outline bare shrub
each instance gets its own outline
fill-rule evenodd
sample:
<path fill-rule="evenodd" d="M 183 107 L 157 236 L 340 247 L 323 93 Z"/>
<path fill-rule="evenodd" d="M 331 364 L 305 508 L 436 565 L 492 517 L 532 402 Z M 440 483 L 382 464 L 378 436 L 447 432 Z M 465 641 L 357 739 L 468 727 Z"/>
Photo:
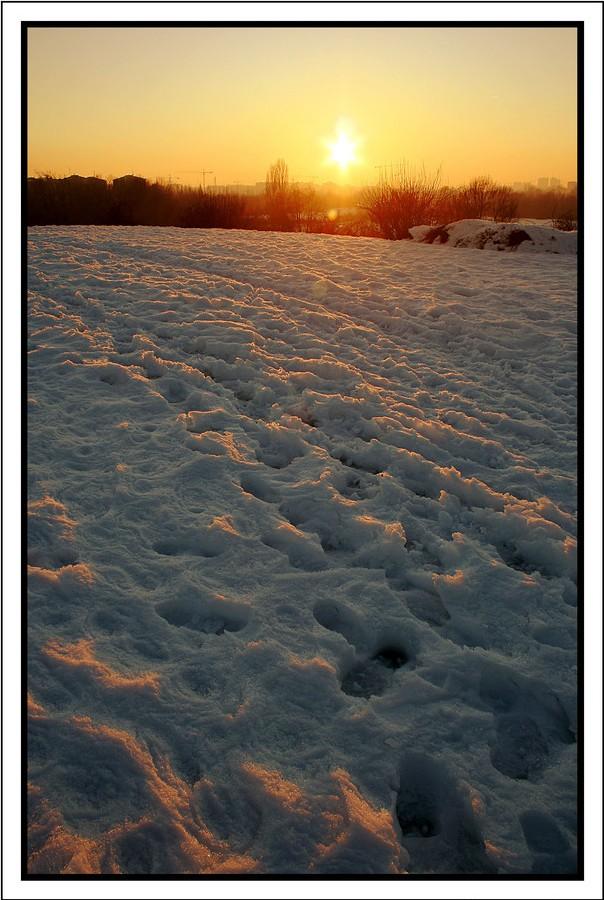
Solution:
<path fill-rule="evenodd" d="M 566 194 L 558 190 L 551 197 L 550 217 L 553 227 L 559 230 L 568 232 L 577 230 L 578 224 L 578 212 L 576 192 L 570 194 Z"/>
<path fill-rule="evenodd" d="M 472 180 L 469 184 L 458 188 L 446 187 L 441 188 L 437 196 L 434 209 L 435 219 L 440 223 L 449 223 L 463 219 L 482 219 L 491 218 L 496 221 L 505 222 L 513 221 L 517 208 L 517 196 L 511 188 L 503 185 L 498 185 L 485 175 Z"/>
<path fill-rule="evenodd" d="M 409 228 L 422 224 L 431 224 L 433 218 L 435 202 L 438 196 L 439 172 L 434 176 L 428 176 L 423 168 L 418 174 L 402 166 L 399 174 L 381 182 L 377 186 L 366 188 L 361 197 L 360 207 L 365 210 L 370 219 L 376 226 L 383 237 L 393 240 L 397 240 L 410 238 Z"/>
<path fill-rule="evenodd" d="M 317 192 L 314 187 L 307 185 L 299 188 L 300 193 L 301 215 L 301 230 L 311 233 L 315 233 L 319 230 L 322 219 L 322 213 L 321 206 Z"/>
<path fill-rule="evenodd" d="M 572 211 L 567 210 L 567 211 L 560 213 L 552 218 L 552 226 L 559 230 L 568 232 L 577 230 L 577 222 L 576 215 L 574 215 Z"/>
<path fill-rule="evenodd" d="M 184 227 L 198 227 L 211 228 L 215 227 L 228 228 L 242 227 L 244 223 L 245 198 L 237 195 L 222 193 L 209 193 L 203 190 L 185 190 L 181 193 L 186 202 L 179 218 L 178 224 Z"/>
<path fill-rule="evenodd" d="M 464 218 L 465 214 L 465 203 L 462 190 L 454 187 L 445 186 L 439 189 L 437 196 L 435 200 L 433 221 L 442 224 L 447 224 Z"/>
<path fill-rule="evenodd" d="M 496 185 L 492 188 L 490 202 L 490 211 L 494 221 L 507 223 L 513 221 L 516 216 L 517 206 L 517 196 L 510 187 L 500 185 Z"/>
<path fill-rule="evenodd" d="M 478 219 L 485 218 L 488 213 L 492 200 L 492 196 L 495 186 L 491 179 L 487 176 L 480 176 L 475 178 L 466 186 L 460 190 L 460 206 L 463 212 L 461 218 Z"/>

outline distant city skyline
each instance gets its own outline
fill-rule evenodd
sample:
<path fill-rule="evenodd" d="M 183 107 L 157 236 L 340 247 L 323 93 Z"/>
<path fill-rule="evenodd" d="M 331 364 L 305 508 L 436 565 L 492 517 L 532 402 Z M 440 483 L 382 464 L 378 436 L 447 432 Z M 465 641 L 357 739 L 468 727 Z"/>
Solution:
<path fill-rule="evenodd" d="M 28 177 L 38 177 L 46 175 L 58 178 L 82 177 L 87 178 L 99 178 L 108 182 L 126 176 L 131 176 L 143 178 L 150 182 L 157 182 L 180 185 L 184 187 L 202 187 L 209 191 L 224 191 L 250 194 L 263 193 L 266 183 L 265 179 L 247 184 L 241 181 L 227 182 L 220 182 L 215 178 L 198 181 L 185 180 L 170 177 L 164 178 L 159 177 L 149 178 L 137 172 L 130 172 L 112 176 L 104 176 L 95 171 L 91 174 L 84 174 L 80 172 L 70 172 L 65 174 L 49 173 L 37 173 Z M 525 191 L 533 189 L 545 191 L 549 190 L 576 191 L 578 184 L 576 180 L 564 182 L 556 176 L 541 176 L 533 181 L 523 181 L 505 182 L 504 184 L 516 191 Z M 321 189 L 340 190 L 357 190 L 365 185 L 346 184 L 335 181 L 323 181 L 298 179 L 290 175 L 291 184 Z M 462 185 L 447 184 L 452 187 L 459 187 Z M 443 187 L 448 183 L 441 180 Z"/>

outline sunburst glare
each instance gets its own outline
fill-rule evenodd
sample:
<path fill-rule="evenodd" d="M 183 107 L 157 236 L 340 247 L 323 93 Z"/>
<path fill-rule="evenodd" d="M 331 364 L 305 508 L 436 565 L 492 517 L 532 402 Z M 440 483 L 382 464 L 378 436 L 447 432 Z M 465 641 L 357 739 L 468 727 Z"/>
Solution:
<path fill-rule="evenodd" d="M 345 172 L 352 165 L 360 163 L 359 152 L 359 147 L 361 143 L 360 137 L 356 135 L 350 125 L 342 121 L 337 124 L 335 136 L 327 139 L 324 142 L 329 152 L 326 162 L 329 164 L 338 166 L 341 172 Z"/>

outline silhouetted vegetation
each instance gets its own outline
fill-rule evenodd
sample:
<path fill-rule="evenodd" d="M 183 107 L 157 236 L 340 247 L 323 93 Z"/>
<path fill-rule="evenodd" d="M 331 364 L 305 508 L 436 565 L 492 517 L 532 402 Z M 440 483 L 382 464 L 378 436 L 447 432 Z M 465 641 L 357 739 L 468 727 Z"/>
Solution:
<path fill-rule="evenodd" d="M 107 182 L 99 178 L 73 175 L 66 178 L 58 179 L 48 176 L 28 179 L 27 204 L 27 220 L 29 225 L 63 224 L 67 225 L 108 224 L 110 220 L 111 194 Z"/>
<path fill-rule="evenodd" d="M 383 237 L 394 240 L 410 238 L 409 228 L 422 224 L 432 224 L 436 204 L 439 193 L 439 175 L 428 177 L 424 171 L 413 173 L 402 169 L 397 176 L 389 181 L 384 180 L 377 186 L 366 188 L 362 197 L 362 206 Z"/>
<path fill-rule="evenodd" d="M 552 220 L 554 226 L 563 230 L 574 230 L 577 226 L 577 194 L 558 190 L 516 192 L 481 175 L 462 187 L 439 186 L 439 175 L 429 176 L 423 170 L 416 174 L 402 168 L 397 175 L 364 190 L 325 185 L 318 190 L 310 184 L 291 184 L 286 162 L 281 159 L 268 168 L 264 193 L 246 196 L 231 191 L 188 187 L 126 175 L 109 182 L 101 178 L 72 175 L 65 178 L 55 178 L 49 175 L 28 179 L 27 204 L 27 225 L 143 225 L 211 228 L 235 228 L 382 237 L 394 240 L 410 238 L 409 228 L 424 224 L 437 227 L 462 219 L 488 218 L 500 222 L 516 221 L 519 217 Z"/>
<path fill-rule="evenodd" d="M 447 186 L 439 187 L 438 175 L 428 176 L 424 171 L 412 174 L 403 169 L 398 175 L 364 191 L 362 203 L 370 219 L 374 222 L 382 236 L 391 239 L 407 238 L 411 227 L 418 225 L 442 225 L 463 219 L 480 219 L 489 218 L 499 222 L 511 222 L 516 215 L 518 200 L 511 188 L 497 184 L 486 176 L 477 177 L 464 186 L 455 188 Z"/>
<path fill-rule="evenodd" d="M 101 179 L 76 176 L 58 179 L 48 176 L 28 179 L 28 225 L 161 225 L 165 226 L 241 228 L 246 227 L 246 209 L 245 198 L 232 194 L 207 192 L 199 188 L 189 188 L 159 182 L 151 183 L 137 176 L 126 175 L 109 183 Z"/>
<path fill-rule="evenodd" d="M 290 184 L 288 168 L 284 160 L 280 159 L 270 166 L 266 178 L 264 200 L 265 224 L 273 230 L 307 232 L 334 232 L 334 217 L 329 217 L 329 205 L 324 197 L 320 198 L 314 188 L 310 185 Z"/>
<path fill-rule="evenodd" d="M 288 167 L 283 159 L 279 159 L 276 163 L 270 166 L 266 177 L 265 198 L 267 218 L 273 230 L 288 231 L 292 230 L 292 220 L 295 212 L 293 198 L 289 182 Z"/>
<path fill-rule="evenodd" d="M 517 212 L 519 216 L 527 218 L 548 219 L 554 220 L 559 216 L 563 215 L 576 223 L 577 219 L 577 195 L 576 191 L 569 192 L 558 189 L 551 189 L 547 191 L 542 191 L 535 188 L 531 188 L 523 192 L 517 193 Z"/>
<path fill-rule="evenodd" d="M 568 232 L 577 230 L 577 224 L 576 211 L 574 214 L 571 209 L 559 214 L 552 218 L 552 226 L 559 230 Z"/>

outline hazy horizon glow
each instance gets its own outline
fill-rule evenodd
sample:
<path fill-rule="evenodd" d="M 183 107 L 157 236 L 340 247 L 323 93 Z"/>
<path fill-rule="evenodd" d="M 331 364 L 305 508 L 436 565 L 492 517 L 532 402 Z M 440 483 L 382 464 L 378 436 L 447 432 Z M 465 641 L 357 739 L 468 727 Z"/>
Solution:
<path fill-rule="evenodd" d="M 378 167 L 403 162 L 432 171 L 440 168 L 443 182 L 455 184 L 484 173 L 506 183 L 556 175 L 564 183 L 577 178 L 577 71 L 575 28 L 202 28 L 53 28 L 33 27 L 28 30 L 28 174 L 116 176 L 131 173 L 188 184 L 201 183 L 203 169 L 220 184 L 253 183 L 264 180 L 267 167 L 279 157 L 286 159 L 292 180 L 359 184 L 375 182 Z"/>

